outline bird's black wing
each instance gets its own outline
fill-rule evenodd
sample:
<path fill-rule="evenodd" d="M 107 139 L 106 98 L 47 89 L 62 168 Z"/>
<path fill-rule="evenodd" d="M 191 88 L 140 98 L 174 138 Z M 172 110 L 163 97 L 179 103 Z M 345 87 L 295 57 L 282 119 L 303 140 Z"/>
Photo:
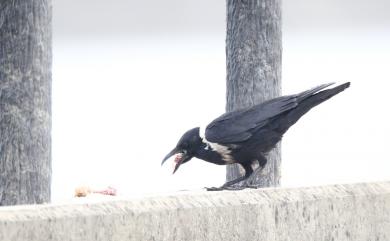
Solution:
<path fill-rule="evenodd" d="M 206 128 L 205 133 L 205 137 L 208 141 L 223 144 L 232 144 L 246 141 L 252 136 L 255 130 L 257 130 L 265 125 L 274 117 L 294 108 L 303 100 L 332 84 L 325 84 L 303 92 L 299 94 L 279 97 L 254 106 L 253 107 L 227 113 L 224 114 L 211 122 Z"/>

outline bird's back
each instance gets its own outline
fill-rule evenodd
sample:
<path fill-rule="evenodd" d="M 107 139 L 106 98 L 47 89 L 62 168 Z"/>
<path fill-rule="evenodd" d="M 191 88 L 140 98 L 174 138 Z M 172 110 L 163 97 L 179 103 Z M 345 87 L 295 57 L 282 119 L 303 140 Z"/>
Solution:
<path fill-rule="evenodd" d="M 223 144 L 242 144 L 247 143 L 252 140 L 249 144 L 257 143 L 266 146 L 276 144 L 287 130 L 291 126 L 302 116 L 315 106 L 330 98 L 350 86 L 349 82 L 330 89 L 322 90 L 332 84 L 325 84 L 295 95 L 283 96 L 265 102 L 252 107 L 224 114 L 213 121 L 206 128 L 205 136 L 208 141 Z"/>

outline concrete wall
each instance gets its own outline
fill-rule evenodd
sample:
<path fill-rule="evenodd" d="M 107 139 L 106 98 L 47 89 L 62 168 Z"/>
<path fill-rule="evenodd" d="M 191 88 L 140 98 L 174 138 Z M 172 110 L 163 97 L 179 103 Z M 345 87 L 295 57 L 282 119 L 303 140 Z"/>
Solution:
<path fill-rule="evenodd" d="M 215 192 L 180 193 L 173 196 L 164 196 L 84 204 L 26 206 L 8 207 L 0 207 L 0 241 L 27 240 L 100 240 L 104 241 L 119 240 L 246 240 L 286 241 L 290 240 L 303 241 L 310 240 L 321 241 L 342 240 L 365 241 L 390 240 L 390 182 L 343 185 L 289 189 L 273 189 Z"/>

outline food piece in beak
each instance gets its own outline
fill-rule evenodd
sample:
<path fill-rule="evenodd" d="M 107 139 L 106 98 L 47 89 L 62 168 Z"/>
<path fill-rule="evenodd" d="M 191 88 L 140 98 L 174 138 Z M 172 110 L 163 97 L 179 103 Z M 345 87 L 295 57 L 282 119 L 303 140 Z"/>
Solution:
<path fill-rule="evenodd" d="M 178 153 L 175 157 L 174 163 L 175 162 L 174 170 L 172 174 L 174 174 L 177 170 L 181 164 L 183 160 L 183 153 Z"/>
<path fill-rule="evenodd" d="M 173 174 L 174 174 L 182 163 L 187 161 L 191 158 L 188 158 L 188 156 L 185 150 L 183 151 L 182 151 L 176 147 L 170 152 L 166 155 L 161 164 L 162 165 L 171 157 L 174 155 L 175 155 L 174 163 L 175 163 Z"/>
<path fill-rule="evenodd" d="M 182 157 L 182 153 L 178 153 L 175 157 L 174 163 L 175 161 L 175 163 L 179 163 L 181 161 Z"/>

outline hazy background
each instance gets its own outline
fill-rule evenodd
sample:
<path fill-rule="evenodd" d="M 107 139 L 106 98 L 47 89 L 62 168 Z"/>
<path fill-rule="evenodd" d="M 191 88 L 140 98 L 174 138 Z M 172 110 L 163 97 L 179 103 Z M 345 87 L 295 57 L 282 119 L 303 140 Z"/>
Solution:
<path fill-rule="evenodd" d="M 183 132 L 200 124 L 205 124 L 224 112 L 225 100 L 225 1 L 187 0 L 145 1 L 53 0 L 53 13 L 53 200 L 58 201 L 71 198 L 75 187 L 85 185 L 94 187 L 115 186 L 121 195 L 139 195 L 220 185 L 224 182 L 225 168 L 194 159 L 181 167 L 177 174 L 171 175 L 172 165 L 160 166 L 161 160 L 173 147 Z M 297 123 L 285 136 L 282 147 L 282 186 L 295 186 L 382 180 L 390 180 L 390 156 L 387 152 L 390 120 L 388 106 L 390 55 L 390 2 L 385 0 L 296 0 L 292 1 L 284 0 L 283 5 L 283 94 L 295 93 L 326 82 L 353 82 L 350 89 L 313 110 Z"/>

